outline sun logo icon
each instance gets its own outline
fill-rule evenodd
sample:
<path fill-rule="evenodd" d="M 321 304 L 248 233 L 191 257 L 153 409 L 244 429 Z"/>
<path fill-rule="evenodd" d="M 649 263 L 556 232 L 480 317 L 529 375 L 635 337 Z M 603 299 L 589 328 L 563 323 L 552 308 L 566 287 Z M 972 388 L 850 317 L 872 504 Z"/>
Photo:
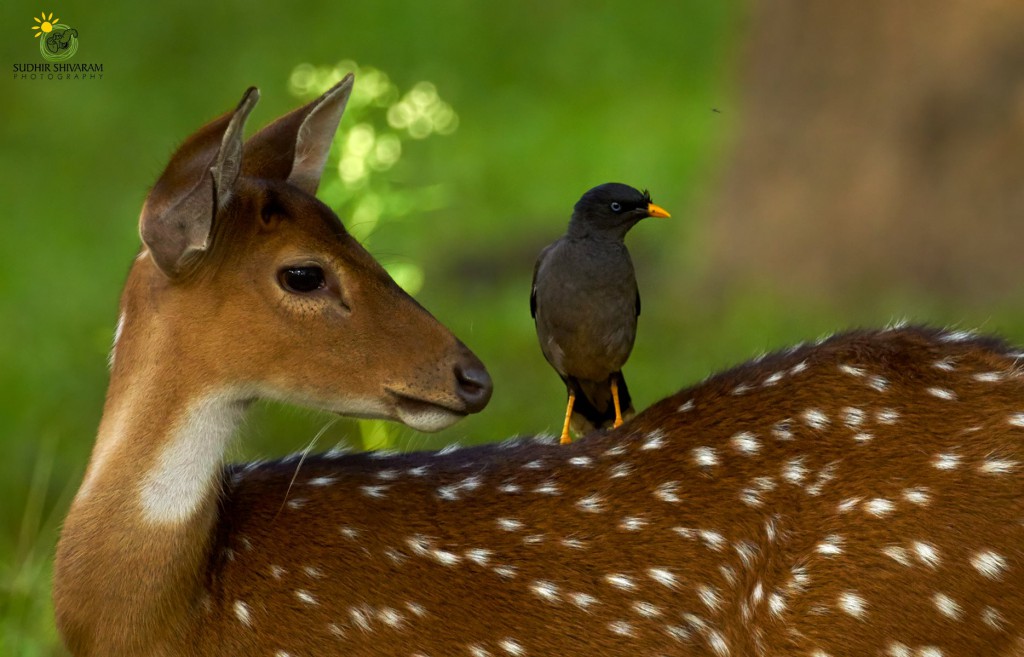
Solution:
<path fill-rule="evenodd" d="M 54 28 L 54 24 L 61 20 L 58 18 L 54 21 L 52 12 L 47 16 L 47 12 L 42 12 L 39 18 L 34 18 L 35 22 L 39 24 L 31 27 L 32 30 L 37 32 L 33 35 L 38 38 L 43 34 L 49 34 Z"/>
<path fill-rule="evenodd" d="M 43 58 L 49 61 L 63 61 L 69 59 L 78 51 L 78 30 L 59 22 L 60 18 L 54 19 L 54 13 L 41 12 L 40 17 L 32 17 L 37 24 L 31 27 L 35 37 L 40 39 L 40 51 Z"/>

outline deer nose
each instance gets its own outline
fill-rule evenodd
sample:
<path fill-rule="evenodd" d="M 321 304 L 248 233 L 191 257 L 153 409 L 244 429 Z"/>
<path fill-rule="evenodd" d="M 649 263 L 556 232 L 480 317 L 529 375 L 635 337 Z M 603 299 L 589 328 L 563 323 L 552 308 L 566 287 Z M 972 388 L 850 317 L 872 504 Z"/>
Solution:
<path fill-rule="evenodd" d="M 456 364 L 454 371 L 457 383 L 457 394 L 464 403 L 468 413 L 475 413 L 481 411 L 488 403 L 493 390 L 491 378 L 482 363 L 471 355 L 469 360 Z"/>

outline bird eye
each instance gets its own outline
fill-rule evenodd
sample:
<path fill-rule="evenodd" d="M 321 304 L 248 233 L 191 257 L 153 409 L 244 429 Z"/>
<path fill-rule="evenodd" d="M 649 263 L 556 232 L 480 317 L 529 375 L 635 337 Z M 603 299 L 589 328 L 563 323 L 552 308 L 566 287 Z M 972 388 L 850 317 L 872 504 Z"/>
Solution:
<path fill-rule="evenodd" d="M 309 293 L 325 287 L 326 285 L 323 269 L 317 266 L 305 266 L 301 267 L 290 267 L 280 270 L 278 274 L 279 283 L 283 289 L 295 293 Z"/>
<path fill-rule="evenodd" d="M 619 212 L 623 209 L 622 208 L 621 204 L 617 202 L 612 202 L 610 206 L 611 210 L 615 212 Z"/>

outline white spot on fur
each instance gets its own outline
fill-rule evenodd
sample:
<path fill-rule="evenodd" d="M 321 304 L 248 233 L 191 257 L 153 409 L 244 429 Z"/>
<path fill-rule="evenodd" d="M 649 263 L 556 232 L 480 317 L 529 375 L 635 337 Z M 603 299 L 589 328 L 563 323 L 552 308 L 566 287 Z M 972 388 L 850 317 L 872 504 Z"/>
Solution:
<path fill-rule="evenodd" d="M 659 449 L 664 446 L 665 436 L 664 431 L 657 429 L 648 434 L 645 441 L 641 447 L 642 450 L 648 450 Z"/>
<path fill-rule="evenodd" d="M 887 653 L 889 657 L 912 657 L 912 653 L 909 647 L 899 642 L 890 642 Z"/>
<path fill-rule="evenodd" d="M 234 612 L 239 621 L 245 625 L 251 627 L 252 623 L 250 610 L 247 604 L 241 601 L 235 601 L 233 606 Z"/>
<path fill-rule="evenodd" d="M 1008 421 L 1010 425 L 1018 427 L 1024 427 L 1024 412 L 1019 413 L 1015 413 L 1009 416 Z"/>
<path fill-rule="evenodd" d="M 751 389 L 750 385 L 746 383 L 741 383 L 733 389 L 731 394 L 738 396 L 746 393 Z"/>
<path fill-rule="evenodd" d="M 596 513 L 602 512 L 604 510 L 602 497 L 596 494 L 592 494 L 581 499 L 576 502 L 576 507 L 580 510 L 585 512 Z"/>
<path fill-rule="evenodd" d="M 570 465 L 577 467 L 587 467 L 591 465 L 592 461 L 591 457 L 583 456 L 577 456 L 569 459 Z"/>
<path fill-rule="evenodd" d="M 534 493 L 553 496 L 560 495 L 561 493 L 557 485 L 553 482 L 545 482 L 533 489 Z"/>
<path fill-rule="evenodd" d="M 613 621 L 608 624 L 608 627 L 611 632 L 617 635 L 631 637 L 635 636 L 634 630 L 631 624 L 625 621 Z"/>
<path fill-rule="evenodd" d="M 837 505 L 837 509 L 839 513 L 847 513 L 852 510 L 860 503 L 862 498 L 857 497 L 853 498 L 848 498 L 843 500 Z"/>
<path fill-rule="evenodd" d="M 707 446 L 694 448 L 692 452 L 694 460 L 699 467 L 712 467 L 718 465 L 718 457 L 715 449 Z"/>
<path fill-rule="evenodd" d="M 904 566 L 910 567 L 912 564 L 909 552 L 905 548 L 898 546 L 887 546 L 881 550 L 885 554 L 899 563 Z"/>
<path fill-rule="evenodd" d="M 664 568 L 650 568 L 647 572 L 650 577 L 655 581 L 667 587 L 672 588 L 676 588 L 676 577 L 668 570 Z"/>
<path fill-rule="evenodd" d="M 831 462 L 819 471 L 814 483 L 806 488 L 807 495 L 815 496 L 820 495 L 824 489 L 825 486 L 835 478 L 836 462 Z"/>
<path fill-rule="evenodd" d="M 609 478 L 622 478 L 628 476 L 632 471 L 632 466 L 628 463 L 618 463 L 609 468 Z"/>
<path fill-rule="evenodd" d="M 998 631 L 1003 631 L 1005 624 L 1005 620 L 1001 614 L 997 610 L 990 606 L 987 606 L 982 610 L 981 615 L 982 621 L 991 628 Z"/>
<path fill-rule="evenodd" d="M 760 444 L 756 436 L 750 432 L 744 431 L 734 434 L 730 441 L 733 447 L 738 451 L 744 454 L 749 455 L 756 454 L 760 448 Z"/>
<path fill-rule="evenodd" d="M 956 394 L 951 390 L 945 388 L 935 387 L 930 387 L 925 390 L 930 395 L 943 400 L 956 400 Z"/>
<path fill-rule="evenodd" d="M 613 586 L 622 590 L 636 590 L 636 583 L 628 576 L 623 574 L 614 573 L 612 574 L 606 575 L 604 579 Z"/>
<path fill-rule="evenodd" d="M 707 632 L 707 640 L 709 645 L 716 654 L 720 657 L 727 657 L 730 653 L 728 644 L 720 632 L 713 629 Z"/>
<path fill-rule="evenodd" d="M 432 549 L 431 553 L 435 560 L 441 564 L 447 566 L 454 566 L 461 562 L 461 557 L 458 555 L 449 551 L 438 549 Z"/>
<path fill-rule="evenodd" d="M 958 468 L 960 461 L 960 456 L 953 453 L 939 453 L 932 462 L 935 468 L 942 470 L 952 470 Z"/>
<path fill-rule="evenodd" d="M 645 618 L 654 618 L 661 615 L 663 611 L 654 604 L 644 601 L 634 601 L 632 605 L 634 611 L 639 615 Z"/>
<path fill-rule="evenodd" d="M 303 590 L 296 590 L 295 595 L 299 600 L 308 605 L 317 605 L 318 603 L 315 597 L 307 591 Z"/>
<path fill-rule="evenodd" d="M 381 499 L 387 496 L 387 492 L 391 486 L 387 485 L 378 485 L 368 486 L 364 485 L 359 487 L 361 492 L 368 497 L 376 499 Z"/>
<path fill-rule="evenodd" d="M 895 509 L 895 505 L 889 500 L 881 498 L 876 498 L 866 502 L 864 506 L 866 511 L 871 515 L 878 517 L 883 517 L 892 513 Z"/>
<path fill-rule="evenodd" d="M 863 423 L 865 416 L 864 411 L 858 408 L 850 407 L 844 407 L 841 412 L 844 424 L 850 428 L 854 428 L 858 427 Z"/>
<path fill-rule="evenodd" d="M 702 585 L 698 587 L 697 592 L 699 598 L 703 604 L 711 610 L 717 610 L 720 606 L 722 602 L 721 598 L 716 588 L 708 585 Z"/>
<path fill-rule="evenodd" d="M 643 528 L 648 524 L 643 518 L 630 516 L 632 517 L 625 517 L 620 521 L 619 528 L 625 531 L 638 531 Z"/>
<path fill-rule="evenodd" d="M 825 537 L 815 548 L 818 553 L 828 556 L 835 556 L 843 553 L 843 538 L 836 534 L 832 534 Z"/>
<path fill-rule="evenodd" d="M 840 609 L 846 613 L 854 617 L 860 619 L 866 615 L 867 602 L 859 594 L 853 591 L 846 591 L 839 594 L 838 602 Z"/>
<path fill-rule="evenodd" d="M 929 543 L 918 541 L 914 541 L 911 546 L 913 551 L 917 557 L 923 564 L 933 568 L 937 567 L 941 560 L 937 549 Z"/>
<path fill-rule="evenodd" d="M 510 518 L 500 518 L 496 520 L 500 528 L 506 531 L 516 531 L 521 530 L 524 526 L 522 522 L 516 519 Z"/>
<path fill-rule="evenodd" d="M 655 496 L 665 502 L 672 503 L 678 503 L 681 501 L 676 492 L 678 486 L 677 482 L 667 482 L 658 486 L 654 493 Z"/>
<path fill-rule="evenodd" d="M 558 587 L 550 581 L 538 580 L 531 584 L 531 590 L 537 595 L 549 603 L 557 603 L 560 601 Z"/>
<path fill-rule="evenodd" d="M 465 554 L 466 559 L 471 561 L 481 566 L 487 566 L 490 557 L 492 553 L 490 550 L 481 548 L 469 549 Z"/>
<path fill-rule="evenodd" d="M 973 338 L 975 334 L 973 331 L 967 330 L 959 330 L 945 333 L 940 336 L 940 340 L 946 342 L 960 342 L 969 340 Z"/>
<path fill-rule="evenodd" d="M 1007 569 L 1007 563 L 1004 557 L 990 550 L 984 550 L 978 552 L 970 558 L 971 564 L 980 574 L 990 579 L 997 580 L 1002 578 L 1002 574 Z"/>
<path fill-rule="evenodd" d="M 868 376 L 867 382 L 868 386 L 877 391 L 882 392 L 886 391 L 889 381 L 883 377 L 877 375 Z"/>
<path fill-rule="evenodd" d="M 963 611 L 959 604 L 947 595 L 940 593 L 936 593 L 933 597 L 933 601 L 939 612 L 953 620 L 959 620 L 962 616 Z"/>
<path fill-rule="evenodd" d="M 978 467 L 979 471 L 985 474 L 997 474 L 999 475 L 1011 473 L 1019 467 L 1019 463 L 1013 460 L 996 458 L 988 458 Z"/>
<path fill-rule="evenodd" d="M 881 424 L 890 425 L 894 424 L 900 419 L 900 414 L 893 409 L 885 408 L 887 409 L 881 409 L 876 412 L 875 417 L 876 421 Z"/>
<path fill-rule="evenodd" d="M 778 440 L 787 441 L 793 439 L 793 434 L 791 429 L 792 421 L 789 419 L 785 419 L 774 424 L 772 430 L 773 436 Z"/>
<path fill-rule="evenodd" d="M 909 488 L 903 491 L 903 497 L 910 503 L 920 506 L 927 506 L 930 502 L 930 495 L 927 488 L 921 487 Z"/>
<path fill-rule="evenodd" d="M 590 607 L 598 603 L 598 601 L 594 596 L 584 593 L 570 593 L 568 598 L 574 605 L 585 611 L 589 610 Z"/>
<path fill-rule="evenodd" d="M 513 657 L 520 657 L 526 653 L 525 649 L 515 640 L 511 638 L 505 638 L 498 643 L 499 647 Z"/>
<path fill-rule="evenodd" d="M 846 374 L 857 377 L 863 377 L 866 373 L 864 369 L 857 367 L 845 364 L 841 364 L 839 367 L 840 371 Z"/>
<path fill-rule="evenodd" d="M 812 428 L 818 430 L 824 429 L 829 424 L 829 420 L 826 414 L 819 409 L 812 408 L 806 410 L 803 414 L 803 418 L 806 424 Z"/>
<path fill-rule="evenodd" d="M 804 457 L 796 457 L 787 462 L 783 467 L 782 476 L 785 480 L 792 484 L 797 485 L 801 483 L 808 472 L 807 468 L 803 465 L 804 461 Z"/>
<path fill-rule="evenodd" d="M 323 487 L 331 485 L 337 481 L 336 478 L 328 476 L 323 476 L 319 477 L 312 478 L 306 483 L 311 486 Z"/>
<path fill-rule="evenodd" d="M 981 372 L 973 375 L 973 379 L 979 382 L 986 382 L 990 383 L 999 382 L 1003 380 L 1006 376 L 1001 372 Z"/>
<path fill-rule="evenodd" d="M 687 412 L 691 411 L 694 407 L 694 401 L 693 402 L 692 398 L 677 408 L 678 412 Z"/>

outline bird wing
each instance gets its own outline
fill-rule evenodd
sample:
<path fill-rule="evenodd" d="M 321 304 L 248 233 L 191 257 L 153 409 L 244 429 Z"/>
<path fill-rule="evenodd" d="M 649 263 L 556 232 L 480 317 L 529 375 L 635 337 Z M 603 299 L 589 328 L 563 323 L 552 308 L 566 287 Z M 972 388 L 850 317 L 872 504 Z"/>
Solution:
<path fill-rule="evenodd" d="M 531 316 L 536 320 L 537 300 L 537 275 L 541 264 L 556 243 L 552 243 L 544 248 L 540 253 L 535 264 L 531 286 L 530 304 Z"/>

